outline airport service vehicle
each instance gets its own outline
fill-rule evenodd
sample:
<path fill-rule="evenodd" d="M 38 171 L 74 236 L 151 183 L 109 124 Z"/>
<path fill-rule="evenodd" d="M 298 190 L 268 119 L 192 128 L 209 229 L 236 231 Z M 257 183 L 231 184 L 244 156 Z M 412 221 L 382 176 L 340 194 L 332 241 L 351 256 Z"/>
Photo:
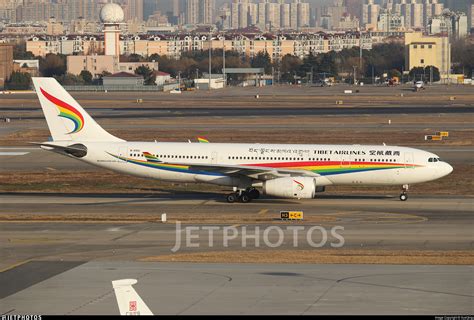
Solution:
<path fill-rule="evenodd" d="M 424 84 L 424 82 L 422 81 L 417 81 L 416 83 L 415 81 L 414 88 L 415 92 L 422 90 L 424 90 L 425 89 Z"/>
<path fill-rule="evenodd" d="M 409 185 L 435 180 L 445 176 L 452 172 L 453 168 L 433 153 L 412 148 L 380 145 L 335 145 L 215 143 L 149 142 L 126 141 L 110 134 L 99 125 L 92 118 L 54 78 L 33 78 L 34 85 L 51 133 L 52 141 L 38 143 L 42 148 L 77 159 L 102 168 L 145 178 L 185 183 L 194 182 L 213 184 L 233 188 L 233 192 L 227 195 L 227 202 L 239 201 L 245 203 L 259 197 L 261 191 L 267 195 L 285 198 L 307 199 L 314 198 L 317 192 L 323 192 L 327 186 L 342 185 L 402 186 L 401 200 L 405 202 Z"/>

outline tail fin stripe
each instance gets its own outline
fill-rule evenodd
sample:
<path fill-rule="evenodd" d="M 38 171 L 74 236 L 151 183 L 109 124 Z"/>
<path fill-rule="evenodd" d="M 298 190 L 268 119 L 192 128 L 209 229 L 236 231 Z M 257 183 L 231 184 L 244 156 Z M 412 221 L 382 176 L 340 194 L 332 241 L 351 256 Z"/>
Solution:
<path fill-rule="evenodd" d="M 83 129 L 84 123 L 84 118 L 80 112 L 77 109 L 63 101 L 53 96 L 41 88 L 40 89 L 41 93 L 52 103 L 59 109 L 59 116 L 73 121 L 74 125 L 74 130 L 68 133 L 76 133 Z"/>

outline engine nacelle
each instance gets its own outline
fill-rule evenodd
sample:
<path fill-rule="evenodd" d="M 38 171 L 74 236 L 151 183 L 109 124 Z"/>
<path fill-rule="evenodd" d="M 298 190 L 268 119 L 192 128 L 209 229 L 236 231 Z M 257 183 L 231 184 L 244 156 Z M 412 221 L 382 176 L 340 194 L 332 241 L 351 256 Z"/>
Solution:
<path fill-rule="evenodd" d="M 263 192 L 268 195 L 285 198 L 289 198 L 308 199 L 314 198 L 316 190 L 316 183 L 315 178 L 309 177 L 284 177 L 265 181 L 263 184 Z"/>

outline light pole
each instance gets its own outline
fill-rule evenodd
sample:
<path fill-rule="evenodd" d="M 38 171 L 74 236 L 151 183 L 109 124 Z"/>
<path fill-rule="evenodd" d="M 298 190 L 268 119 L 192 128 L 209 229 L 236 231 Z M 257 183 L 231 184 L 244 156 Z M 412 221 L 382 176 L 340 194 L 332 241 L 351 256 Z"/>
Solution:
<path fill-rule="evenodd" d="M 181 79 L 180 80 L 181 71 L 178 71 L 178 90 L 181 91 L 180 81 Z"/>
<path fill-rule="evenodd" d="M 359 60 L 359 73 L 360 71 L 362 75 L 363 56 L 362 41 L 362 29 L 360 29 L 359 36 L 360 55 Z"/>
<path fill-rule="evenodd" d="M 430 66 L 430 85 L 432 85 L 433 81 L 433 66 Z"/>
<path fill-rule="evenodd" d="M 273 65 L 272 67 L 272 86 L 274 86 L 275 78 L 275 71 Z"/>
<path fill-rule="evenodd" d="M 357 66 L 353 66 L 353 84 L 356 85 L 356 72 Z"/>
<path fill-rule="evenodd" d="M 208 91 L 212 90 L 211 89 L 211 84 L 212 74 L 211 76 L 212 68 L 212 45 L 211 34 L 212 30 L 210 26 L 209 31 L 209 80 Z"/>
<path fill-rule="evenodd" d="M 224 86 L 226 86 L 226 62 L 225 57 L 226 59 L 225 46 L 225 36 L 223 36 L 223 72 L 224 82 Z"/>

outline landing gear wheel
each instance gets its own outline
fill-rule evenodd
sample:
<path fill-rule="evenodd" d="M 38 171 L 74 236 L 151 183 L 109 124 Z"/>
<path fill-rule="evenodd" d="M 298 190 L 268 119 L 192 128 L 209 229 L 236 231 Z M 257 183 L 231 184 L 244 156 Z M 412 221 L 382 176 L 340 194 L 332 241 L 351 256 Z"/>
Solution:
<path fill-rule="evenodd" d="M 407 184 L 406 184 L 402 186 L 402 192 L 400 196 L 400 200 L 402 201 L 406 201 L 408 198 L 408 197 L 407 193 L 409 189 L 409 185 Z"/>
<path fill-rule="evenodd" d="M 251 201 L 252 199 L 247 192 L 245 192 L 241 194 L 240 198 L 239 198 L 242 203 L 247 203 Z"/>
<path fill-rule="evenodd" d="M 226 197 L 227 202 L 232 203 L 234 203 L 237 199 L 237 195 L 234 193 L 230 193 L 232 194 L 228 194 Z"/>
<path fill-rule="evenodd" d="M 260 196 L 260 191 L 254 188 L 250 190 L 249 191 L 248 193 L 249 195 L 252 199 L 258 199 Z"/>

